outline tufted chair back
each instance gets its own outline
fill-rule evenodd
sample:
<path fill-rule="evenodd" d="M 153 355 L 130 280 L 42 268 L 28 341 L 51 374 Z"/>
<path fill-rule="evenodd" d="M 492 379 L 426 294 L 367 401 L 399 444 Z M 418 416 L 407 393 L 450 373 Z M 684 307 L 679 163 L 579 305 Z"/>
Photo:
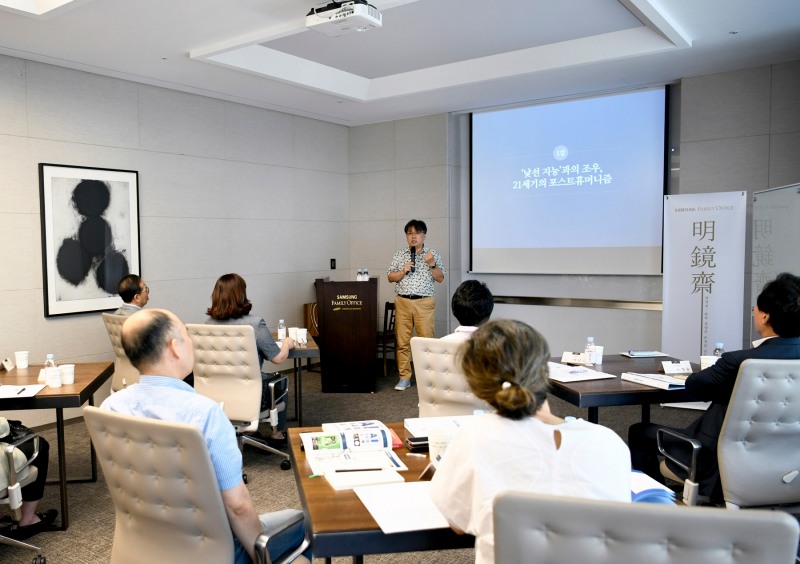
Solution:
<path fill-rule="evenodd" d="M 723 495 L 727 505 L 733 507 L 769 506 L 791 504 L 800 509 L 800 360 L 782 360 L 748 359 L 742 363 L 726 414 L 717 449 Z"/>
<path fill-rule="evenodd" d="M 128 317 L 109 313 L 102 313 L 102 318 L 106 328 L 115 353 L 115 362 L 114 373 L 112 378 L 111 389 L 115 392 L 139 381 L 140 373 L 130 362 L 124 351 L 121 342 L 121 332 L 123 324 Z"/>
<path fill-rule="evenodd" d="M 493 411 L 492 407 L 475 396 L 470 389 L 464 376 L 455 362 L 455 355 L 464 341 L 447 340 L 419 337 L 413 337 L 410 342 L 419 398 L 419 417 L 429 417 L 463 415 L 472 415 L 475 410 Z"/>
<path fill-rule="evenodd" d="M 148 562 L 231 562 L 234 551 L 233 537 L 205 442 L 199 430 L 194 425 L 123 415 L 89 406 L 82 411 L 117 513 L 111 559 L 112 564 Z"/>
<path fill-rule="evenodd" d="M 248 325 L 187 324 L 186 327 L 193 342 L 195 355 L 194 372 L 194 386 L 198 393 L 208 396 L 221 404 L 227 416 L 234 424 L 255 422 L 256 427 L 260 415 L 262 384 L 261 370 L 253 327 Z"/>
<path fill-rule="evenodd" d="M 535 561 L 553 564 L 570 564 L 584 562 L 704 564 L 711 562 L 725 562 L 730 564 L 771 563 L 793 563 L 800 527 L 795 519 L 785 513 L 759 510 L 737 512 L 708 507 L 684 507 L 639 503 L 627 503 L 552 496 L 519 492 L 503 492 L 494 499 L 495 560 L 497 564 L 531 562 L 531 555 L 536 555 Z"/>

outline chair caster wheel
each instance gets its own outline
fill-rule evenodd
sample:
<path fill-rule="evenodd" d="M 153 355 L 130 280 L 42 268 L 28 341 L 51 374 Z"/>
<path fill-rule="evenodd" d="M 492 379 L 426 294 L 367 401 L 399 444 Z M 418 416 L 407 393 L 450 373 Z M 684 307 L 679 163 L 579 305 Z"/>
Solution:
<path fill-rule="evenodd" d="M 43 555 L 38 555 L 33 558 L 32 563 L 33 564 L 46 564 L 46 559 Z"/>
<path fill-rule="evenodd" d="M 283 470 L 289 470 L 291 467 L 291 462 L 288 460 L 282 460 L 280 464 L 280 468 Z"/>
<path fill-rule="evenodd" d="M 244 484 L 247 484 L 248 482 L 248 478 L 246 473 L 244 473 L 243 472 L 242 477 Z"/>

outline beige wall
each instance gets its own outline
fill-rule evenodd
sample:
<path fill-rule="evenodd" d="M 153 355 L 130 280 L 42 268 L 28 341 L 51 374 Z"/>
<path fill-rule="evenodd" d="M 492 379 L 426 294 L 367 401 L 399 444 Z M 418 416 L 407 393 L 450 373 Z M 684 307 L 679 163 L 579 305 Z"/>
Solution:
<path fill-rule="evenodd" d="M 151 306 L 170 308 L 187 322 L 202 322 L 216 277 L 231 270 L 245 277 L 254 312 L 273 326 L 281 316 L 291 325 L 302 324 L 302 303 L 314 301 L 313 280 L 319 276 L 346 276 L 350 254 L 348 155 L 348 129 L 343 126 L 8 57 L 0 56 L 0 255 L 3 259 L 0 295 L 0 356 L 10 356 L 15 350 L 30 349 L 32 362 L 43 362 L 46 353 L 53 352 L 59 362 L 112 359 L 111 347 L 98 313 L 45 318 L 43 312 L 38 162 L 134 170 L 139 171 L 139 192 L 142 274 L 151 289 Z M 341 270 L 329 271 L 329 258 L 336 258 Z M 42 422 L 25 414 L 30 425 Z M 52 412 L 36 414 L 52 421 Z"/>

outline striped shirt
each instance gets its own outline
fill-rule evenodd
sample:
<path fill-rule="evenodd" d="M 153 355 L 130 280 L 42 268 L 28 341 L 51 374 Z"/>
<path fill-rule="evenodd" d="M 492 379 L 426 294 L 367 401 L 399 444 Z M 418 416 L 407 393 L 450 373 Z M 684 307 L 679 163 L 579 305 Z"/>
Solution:
<path fill-rule="evenodd" d="M 185 382 L 172 377 L 143 375 L 139 382 L 113 394 L 102 403 L 101 408 L 117 413 L 174 422 L 193 424 L 200 430 L 205 440 L 211 459 L 220 491 L 229 490 L 242 482 L 242 457 L 237 444 L 234 428 L 222 409 L 218 404 L 209 398 L 198 393 Z"/>

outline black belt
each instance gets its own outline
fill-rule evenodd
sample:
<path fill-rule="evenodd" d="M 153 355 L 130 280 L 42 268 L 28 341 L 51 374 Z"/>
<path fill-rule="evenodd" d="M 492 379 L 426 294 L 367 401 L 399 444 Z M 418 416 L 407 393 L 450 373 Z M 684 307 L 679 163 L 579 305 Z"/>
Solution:
<path fill-rule="evenodd" d="M 412 295 L 397 295 L 400 297 L 411 300 L 423 299 L 424 298 L 432 297 L 432 296 Z"/>

